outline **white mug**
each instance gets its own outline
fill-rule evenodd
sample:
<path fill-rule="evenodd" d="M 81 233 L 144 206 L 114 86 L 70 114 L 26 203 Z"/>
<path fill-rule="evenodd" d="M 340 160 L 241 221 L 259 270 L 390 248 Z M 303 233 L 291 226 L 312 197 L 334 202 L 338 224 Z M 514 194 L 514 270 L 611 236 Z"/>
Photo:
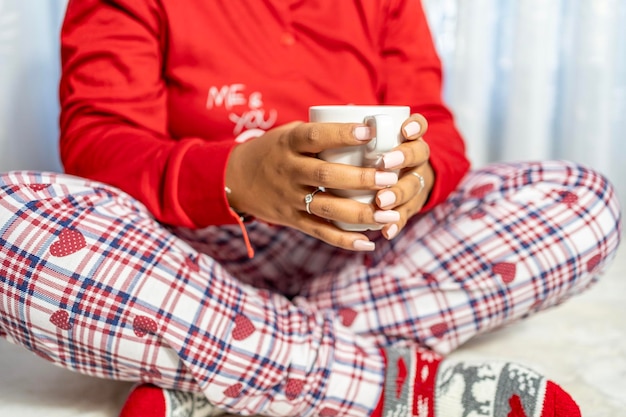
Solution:
<path fill-rule="evenodd" d="M 382 156 L 404 141 L 401 129 L 402 125 L 410 116 L 410 107 L 406 106 L 374 105 L 369 106 L 353 105 L 328 105 L 309 107 L 309 121 L 319 123 L 366 123 L 372 130 L 372 140 L 365 144 L 325 150 L 318 155 L 319 158 L 329 162 L 358 166 L 367 166 L 376 167 L 380 166 Z M 328 189 L 334 194 L 368 204 L 372 203 L 376 194 L 376 190 L 348 190 Z M 351 224 L 335 222 L 337 226 L 345 230 L 352 231 L 379 230 L 384 226 L 380 224 Z"/>

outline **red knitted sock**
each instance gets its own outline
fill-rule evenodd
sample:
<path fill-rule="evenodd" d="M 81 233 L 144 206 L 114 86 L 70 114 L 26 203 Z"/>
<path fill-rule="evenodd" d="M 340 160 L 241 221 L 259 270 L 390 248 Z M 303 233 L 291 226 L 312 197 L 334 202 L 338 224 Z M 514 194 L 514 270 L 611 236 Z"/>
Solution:
<path fill-rule="evenodd" d="M 388 349 L 383 352 L 387 363 L 386 380 L 383 395 L 372 417 L 410 416 L 417 417 L 458 417 L 472 415 L 495 417 L 581 417 L 579 408 L 572 398 L 556 384 L 526 367 L 511 363 L 499 362 L 471 363 L 462 361 L 444 360 L 438 355 L 427 350 L 415 349 Z"/>
<path fill-rule="evenodd" d="M 195 417 L 205 417 L 218 416 L 225 413 L 211 405 L 202 393 L 193 393 L 163 389 L 150 384 L 140 384 L 133 389 L 129 395 L 120 413 L 119 417 L 174 417 L 178 416 Z"/>

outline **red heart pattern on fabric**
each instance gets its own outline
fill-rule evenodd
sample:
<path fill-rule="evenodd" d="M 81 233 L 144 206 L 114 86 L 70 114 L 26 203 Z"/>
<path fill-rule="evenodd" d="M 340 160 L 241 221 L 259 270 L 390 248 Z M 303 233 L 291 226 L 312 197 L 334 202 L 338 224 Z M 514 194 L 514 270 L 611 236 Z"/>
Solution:
<path fill-rule="evenodd" d="M 349 327 L 353 324 L 358 314 L 356 311 L 350 308 L 341 308 L 338 313 L 341 321 L 344 326 Z"/>
<path fill-rule="evenodd" d="M 567 191 L 561 191 L 563 192 L 559 192 L 559 201 L 569 206 L 571 206 L 576 203 L 578 202 L 578 196 L 575 194 L 571 192 Z"/>
<path fill-rule="evenodd" d="M 232 398 L 238 398 L 241 393 L 243 387 L 241 383 L 237 383 L 229 387 L 224 391 L 224 395 L 227 397 Z"/>
<path fill-rule="evenodd" d="M 482 199 L 483 198 L 490 192 L 494 190 L 495 186 L 493 183 L 487 183 L 489 184 L 485 184 L 477 186 L 471 189 L 469 193 L 471 197 Z"/>
<path fill-rule="evenodd" d="M 73 254 L 86 247 L 86 241 L 82 233 L 74 229 L 67 228 L 61 231 L 56 241 L 51 245 L 50 250 L 51 255 L 57 257 L 64 257 Z"/>
<path fill-rule="evenodd" d="M 134 318 L 133 323 L 133 330 L 135 334 L 139 337 L 144 337 L 148 334 L 153 334 L 157 332 L 158 328 L 157 323 L 151 318 L 143 315 L 139 315 Z"/>
<path fill-rule="evenodd" d="M 300 379 L 289 378 L 286 383 L 285 392 L 287 398 L 291 401 L 295 400 L 301 393 L 304 387 L 305 381 Z"/>
<path fill-rule="evenodd" d="M 191 257 L 187 257 L 186 259 L 185 257 L 185 263 L 190 270 L 194 272 L 199 272 L 200 270 L 200 268 L 198 264 L 196 259 L 192 259 Z"/>
<path fill-rule="evenodd" d="M 319 412 L 319 416 L 322 417 L 334 417 L 338 415 L 338 411 L 335 409 L 329 407 L 325 407 Z"/>
<path fill-rule="evenodd" d="M 49 187 L 50 184 L 29 184 L 28 187 L 35 191 L 41 191 Z"/>
<path fill-rule="evenodd" d="M 473 220 L 477 220 L 481 219 L 485 217 L 487 213 L 483 210 L 482 209 L 478 209 L 473 211 L 470 213 L 470 218 Z"/>
<path fill-rule="evenodd" d="M 503 262 L 494 265 L 492 269 L 495 274 L 500 275 L 505 284 L 510 284 L 515 280 L 516 276 L 516 265 L 513 263 Z"/>
<path fill-rule="evenodd" d="M 595 270 L 600 263 L 602 259 L 601 255 L 598 254 L 594 256 L 587 262 L 586 268 L 587 266 L 587 271 L 591 273 Z"/>
<path fill-rule="evenodd" d="M 70 330 L 72 326 L 70 322 L 70 317 L 68 312 L 64 310 L 58 310 L 50 316 L 50 322 L 60 329 L 65 330 Z"/>
<path fill-rule="evenodd" d="M 423 276 L 424 280 L 428 283 L 430 284 L 434 284 L 438 282 L 437 281 L 435 277 L 430 273 L 424 273 Z"/>
<path fill-rule="evenodd" d="M 250 319 L 248 319 L 245 315 L 240 314 L 235 317 L 235 326 L 232 333 L 233 339 L 240 341 L 244 340 L 252 335 L 256 330 L 256 329 Z"/>
<path fill-rule="evenodd" d="M 439 339 L 443 337 L 448 330 L 448 328 L 447 324 L 443 323 L 439 323 L 430 327 L 430 330 L 433 336 Z"/>

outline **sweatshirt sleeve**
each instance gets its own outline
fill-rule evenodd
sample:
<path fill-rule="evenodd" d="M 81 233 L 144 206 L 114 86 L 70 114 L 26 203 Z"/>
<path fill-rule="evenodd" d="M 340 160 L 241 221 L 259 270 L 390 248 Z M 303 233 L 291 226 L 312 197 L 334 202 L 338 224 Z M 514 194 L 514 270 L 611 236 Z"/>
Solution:
<path fill-rule="evenodd" d="M 198 138 L 172 138 L 168 131 L 167 93 L 163 73 L 167 31 L 158 0 L 70 0 L 61 33 L 62 75 L 60 86 L 61 116 L 60 153 L 66 173 L 101 181 L 119 188 L 139 200 L 163 223 L 196 228 L 214 224 L 236 223 L 236 217 L 229 207 L 224 191 L 225 166 L 235 142 L 231 140 L 211 142 Z M 194 193 L 195 188 L 203 191 Z"/>
<path fill-rule="evenodd" d="M 428 143 L 431 152 L 430 163 L 435 173 L 435 182 L 424 210 L 428 210 L 446 199 L 467 172 L 470 165 L 465 152 L 465 145 L 456 127 L 451 113 L 442 101 L 442 72 L 440 60 L 435 49 L 427 20 L 419 0 L 393 0 L 386 23 L 382 41 L 384 66 L 383 75 L 385 82 L 382 93 L 384 102 L 390 104 L 410 104 L 413 113 L 420 113 L 428 119 L 429 127 L 424 139 Z"/>

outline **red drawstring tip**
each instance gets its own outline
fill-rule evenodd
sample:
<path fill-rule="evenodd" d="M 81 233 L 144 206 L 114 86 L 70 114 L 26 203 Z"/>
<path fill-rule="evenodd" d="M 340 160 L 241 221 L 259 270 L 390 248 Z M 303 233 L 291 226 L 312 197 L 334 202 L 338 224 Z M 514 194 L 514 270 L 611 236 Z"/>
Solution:
<path fill-rule="evenodd" d="M 252 246 L 242 217 L 231 208 L 232 209 L 230 209 L 240 227 L 247 251 L 248 256 L 251 260 L 254 256 L 254 250 Z"/>

